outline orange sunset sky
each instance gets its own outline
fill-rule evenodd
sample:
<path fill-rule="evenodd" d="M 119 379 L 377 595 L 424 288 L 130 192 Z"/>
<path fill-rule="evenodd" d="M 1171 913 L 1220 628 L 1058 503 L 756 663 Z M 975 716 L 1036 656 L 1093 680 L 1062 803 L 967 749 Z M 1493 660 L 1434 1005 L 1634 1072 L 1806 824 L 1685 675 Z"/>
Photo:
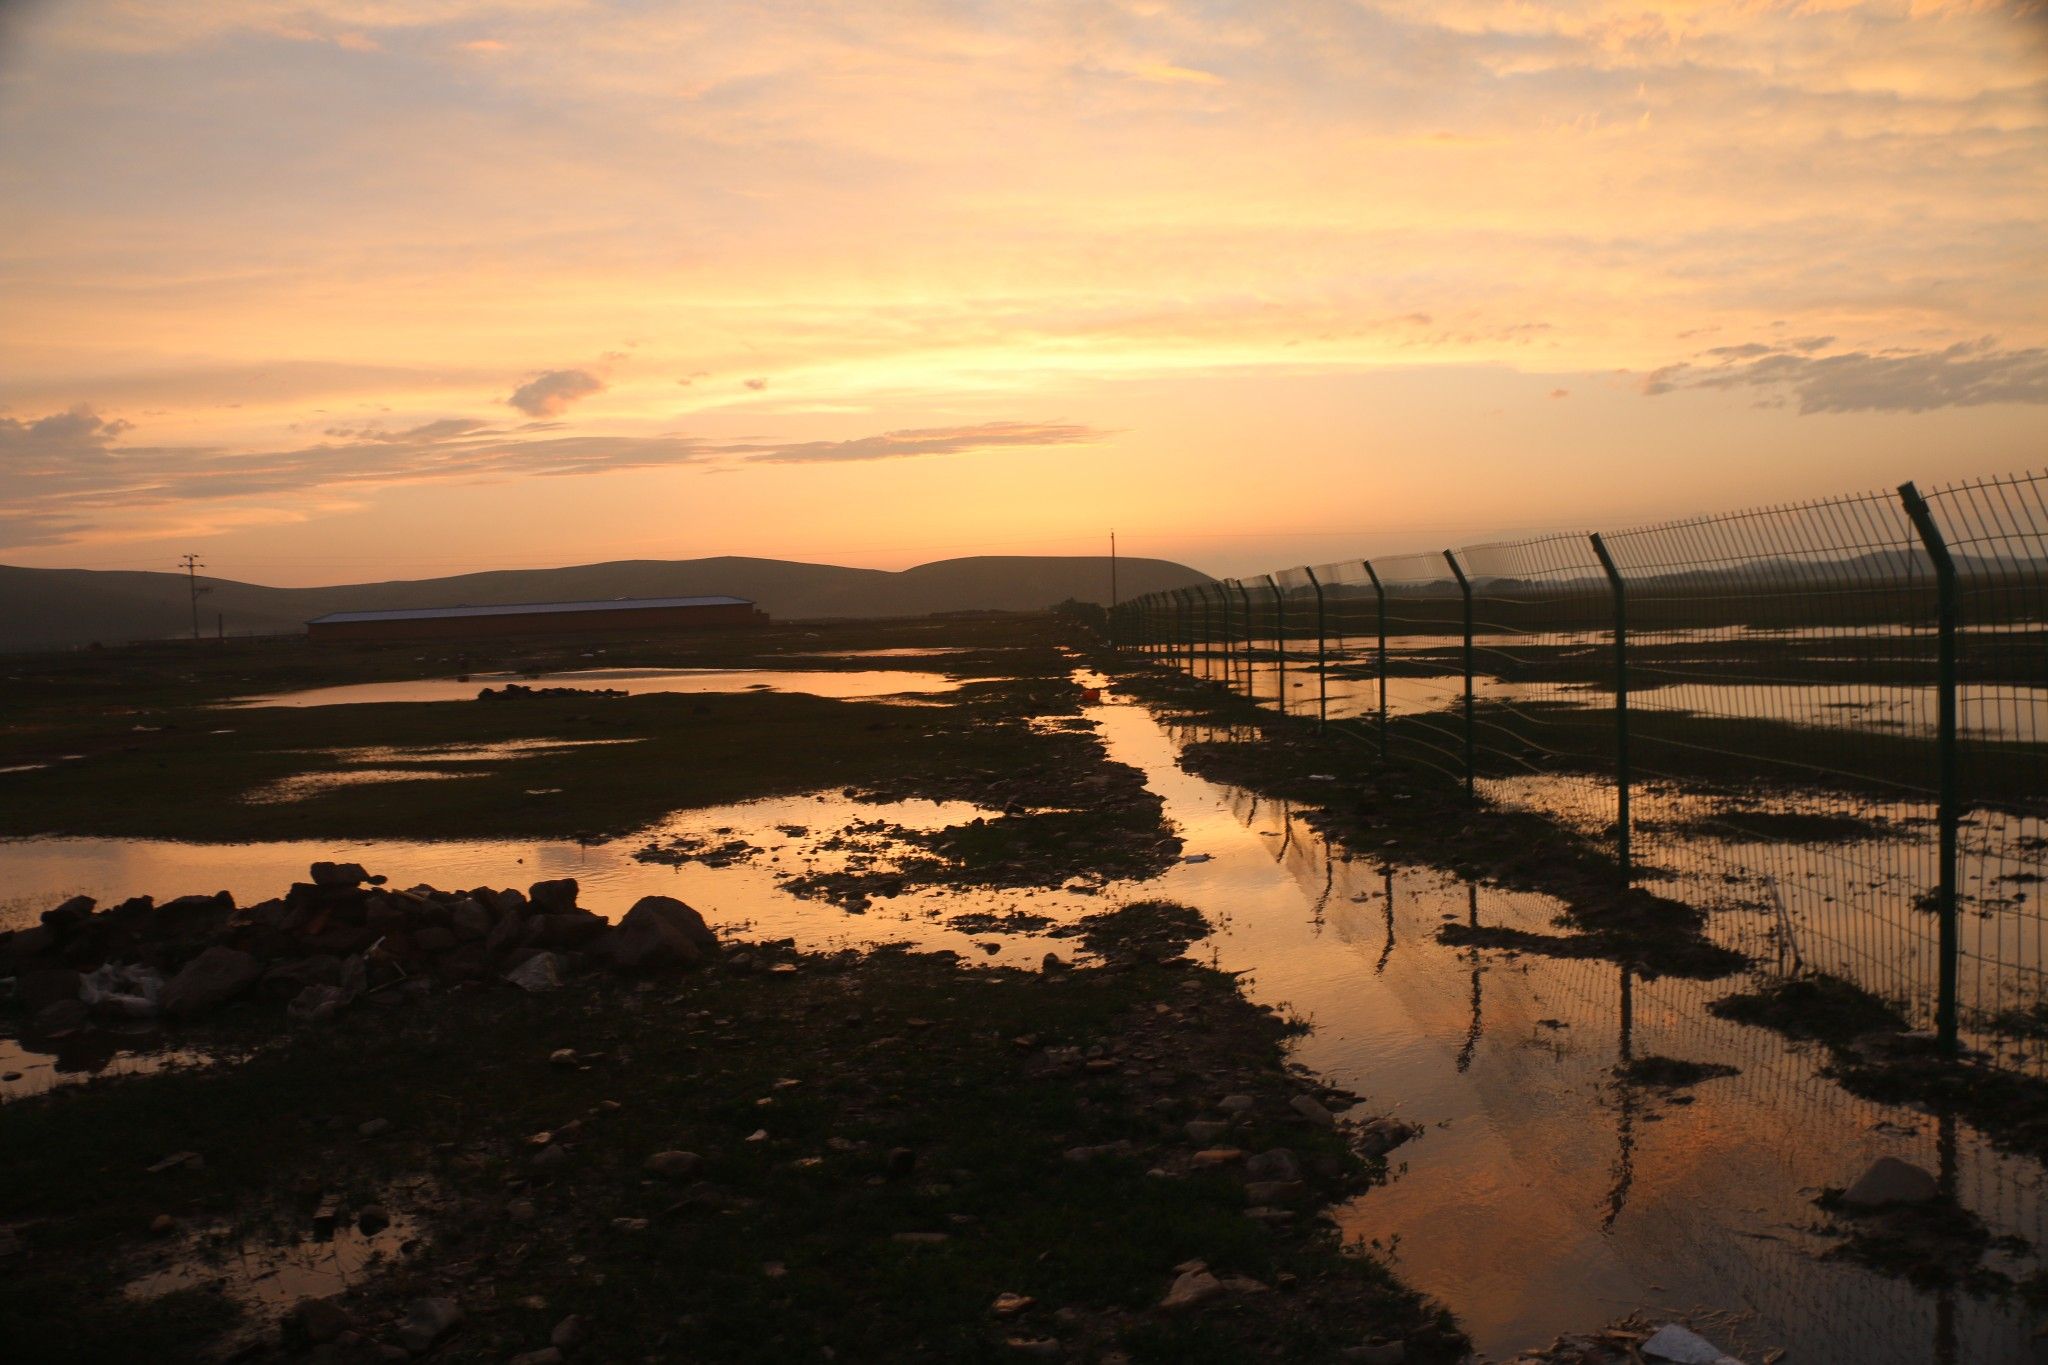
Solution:
<path fill-rule="evenodd" d="M 966 553 L 1096 553 L 1113 525 L 1124 549 L 1226 573 L 2040 466 L 2048 417 L 2048 19 L 2039 5 L 1975 3 L 1665 3 L 1303 0 L 1298 3 L 548 3 L 543 0 L 34 0 L 0 6 L 0 562 L 161 570 L 192 549 L 220 576 L 291 585 L 623 558 L 751 554 L 890 567 Z"/>

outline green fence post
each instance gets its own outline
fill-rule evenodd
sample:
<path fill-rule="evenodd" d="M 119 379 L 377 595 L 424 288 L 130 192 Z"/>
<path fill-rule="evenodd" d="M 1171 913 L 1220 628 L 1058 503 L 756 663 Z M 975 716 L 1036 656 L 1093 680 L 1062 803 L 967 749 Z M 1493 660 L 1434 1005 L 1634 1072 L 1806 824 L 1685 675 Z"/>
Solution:
<path fill-rule="evenodd" d="M 1268 588 L 1273 596 L 1276 614 L 1275 627 L 1276 645 L 1279 656 L 1277 696 L 1278 708 L 1282 715 L 1286 715 L 1286 640 L 1284 596 L 1274 577 L 1270 573 L 1264 577 Z"/>
<path fill-rule="evenodd" d="M 1380 757 L 1384 765 L 1388 757 L 1388 666 L 1386 600 L 1385 587 L 1368 559 L 1362 564 L 1375 591 L 1377 602 L 1377 667 L 1378 691 L 1377 723 Z"/>
<path fill-rule="evenodd" d="M 1940 963 L 1936 1024 L 1941 1046 L 1950 1050 L 1957 1048 L 1959 944 L 1957 873 L 1961 813 L 1958 774 L 1958 676 L 1957 635 L 1959 614 L 1957 572 L 1953 558 L 1924 498 L 1910 480 L 1899 487 L 1898 493 L 1935 570 L 1937 589 L 1938 671 L 1937 707 L 1939 871 L 1936 906 L 1939 917 Z"/>
<path fill-rule="evenodd" d="M 1463 637 L 1462 660 L 1464 683 L 1463 707 L 1466 784 L 1469 799 L 1475 792 L 1473 602 L 1473 593 L 1469 579 L 1452 550 L 1446 549 L 1443 554 L 1459 585 L 1463 601 Z"/>
<path fill-rule="evenodd" d="M 1327 670 L 1325 596 L 1322 585 L 1312 566 L 1304 569 L 1315 592 L 1316 606 L 1316 627 L 1319 692 L 1319 726 L 1327 726 Z"/>
<path fill-rule="evenodd" d="M 1631 798 L 1631 771 L 1629 742 L 1628 631 L 1624 580 L 1601 535 L 1593 532 L 1589 540 L 1608 580 L 1612 595 L 1615 678 L 1617 814 L 1617 857 L 1624 889 L 1632 883 Z"/>

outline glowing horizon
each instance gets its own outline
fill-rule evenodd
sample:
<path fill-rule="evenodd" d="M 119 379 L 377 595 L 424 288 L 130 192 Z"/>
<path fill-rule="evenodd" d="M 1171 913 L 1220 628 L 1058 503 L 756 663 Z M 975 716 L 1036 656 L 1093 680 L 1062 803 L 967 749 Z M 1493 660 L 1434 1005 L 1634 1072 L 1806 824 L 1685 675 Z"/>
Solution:
<path fill-rule="evenodd" d="M 626 558 L 744 554 L 892 568 L 962 553 L 1098 553 L 1112 524 L 1125 551 L 1229 573 L 1531 531 L 1635 521 L 2039 465 L 2048 391 L 2048 30 L 2038 6 L 1978 3 L 1306 3 L 1279 8 L 1133 2 L 984 12 L 950 4 L 720 6 L 681 14 L 542 0 L 236 0 L 189 11 L 108 0 L 21 7 L 0 20 L 0 269 L 10 322 L 0 340 L 0 562 L 44 566 L 161 569 L 197 549 L 217 576 L 292 585 Z"/>

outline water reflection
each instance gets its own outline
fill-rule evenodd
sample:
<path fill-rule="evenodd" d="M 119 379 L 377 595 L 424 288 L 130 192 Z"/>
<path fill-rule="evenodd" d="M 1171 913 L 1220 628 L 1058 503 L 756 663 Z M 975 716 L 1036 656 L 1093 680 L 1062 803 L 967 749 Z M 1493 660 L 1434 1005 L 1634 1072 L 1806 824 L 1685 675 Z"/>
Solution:
<path fill-rule="evenodd" d="M 298 707 L 387 702 L 472 701 L 485 687 L 501 688 L 510 683 L 535 687 L 564 687 L 640 695 L 650 693 L 723 693 L 749 691 L 783 691 L 842 700 L 951 692 L 971 682 L 936 673 L 905 670 L 810 670 L 618 668 L 578 670 L 547 674 L 477 674 L 462 678 L 421 679 L 351 684 L 232 699 L 229 705 Z"/>
<path fill-rule="evenodd" d="M 1299 1061 L 1428 1131 L 1399 1150 L 1390 1182 L 1336 1211 L 1347 1237 L 1397 1246 L 1400 1273 L 1456 1308 L 1482 1350 L 1498 1355 L 1639 1309 L 1680 1315 L 1704 1306 L 1731 1314 L 1722 1344 L 1759 1360 L 1765 1347 L 1787 1347 L 1792 1361 L 1916 1365 L 1929 1359 L 1997 1365 L 2033 1359 L 2030 1322 L 2014 1303 L 1917 1289 L 1824 1255 L 1811 1196 L 1888 1153 L 1927 1167 L 1994 1231 L 2037 1241 L 2045 1232 L 2041 1167 L 1994 1151 L 1968 1126 L 1850 1096 L 1820 1074 L 1818 1056 L 1764 1031 L 1715 1018 L 1704 1007 L 1744 983 L 1646 979 L 1606 961 L 1553 959 L 1445 945 L 1436 936 L 1445 921 L 1546 931 L 1562 907 L 1545 896 L 1477 886 L 1332 846 L 1293 806 L 1208 782 L 1178 767 L 1176 739 L 1140 707 L 1111 700 L 1087 710 L 1112 758 L 1143 770 L 1191 855 L 1148 884 L 1110 884 L 1103 893 L 910 891 L 856 917 L 785 892 L 786 874 L 823 864 L 828 854 L 781 825 L 821 835 L 876 816 L 918 829 L 974 817 L 971 806 L 859 807 L 834 794 L 690 813 L 635 838 L 593 848 L 563 842 L 286 844 L 219 848 L 106 840 L 0 845 L 19 918 L 77 890 L 108 896 L 230 888 L 242 899 L 274 894 L 316 856 L 354 859 L 403 881 L 474 887 L 576 875 L 592 908 L 614 915 L 648 891 L 680 895 L 716 923 L 823 947 L 894 940 L 954 949 L 977 961 L 1026 964 L 1073 941 L 955 927 L 961 912 L 1028 910 L 1057 925 L 1126 897 L 1167 896 L 1199 907 L 1218 927 L 1213 953 L 1261 1002 L 1287 1006 L 1316 1025 L 1295 1051 Z M 724 866 L 643 864 L 631 852 L 658 837 L 728 838 L 736 831 L 761 847 L 760 855 Z M 1681 1088 L 1654 1085 L 1619 1067 L 1654 1056 L 1729 1067 L 1735 1072 Z"/>

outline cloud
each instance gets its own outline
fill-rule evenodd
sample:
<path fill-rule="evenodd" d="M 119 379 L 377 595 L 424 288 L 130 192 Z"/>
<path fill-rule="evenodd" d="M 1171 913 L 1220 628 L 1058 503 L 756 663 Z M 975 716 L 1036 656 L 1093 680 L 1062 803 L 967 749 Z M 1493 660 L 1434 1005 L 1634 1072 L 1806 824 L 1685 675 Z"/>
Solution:
<path fill-rule="evenodd" d="M 768 379 L 756 377 L 744 380 L 744 387 L 753 391 L 764 391 L 768 385 Z"/>
<path fill-rule="evenodd" d="M 597 376 L 583 369 L 565 369 L 543 372 L 519 387 L 505 401 L 511 406 L 534 417 L 550 417 L 558 415 L 580 400 L 605 390 L 606 384 Z"/>
<path fill-rule="evenodd" d="M 1702 354 L 1723 358 L 1722 363 L 1707 368 L 1682 362 L 1649 372 L 1642 384 L 1642 393 L 1653 396 L 1684 389 L 1761 390 L 1760 406 L 1782 402 L 1787 394 L 1797 398 L 1798 412 L 1918 411 L 1997 403 L 2048 404 L 2048 348 L 2000 349 L 1992 337 L 1935 350 L 1852 351 L 1823 357 L 1800 353 L 1826 344 L 1832 338 L 1809 338 L 1784 347 L 1756 343 L 1715 348 Z"/>
<path fill-rule="evenodd" d="M 1110 434 L 1077 424 L 1012 422 L 898 431 L 844 441 L 716 443 L 679 434 L 567 435 L 559 423 L 531 422 L 509 430 L 470 418 L 444 418 L 392 431 L 375 426 L 327 428 L 324 442 L 281 449 L 238 451 L 221 447 L 121 444 L 134 425 L 81 406 L 32 420 L 0 419 L 0 546 L 59 545 L 113 521 L 159 529 L 180 505 L 208 504 L 212 515 L 238 514 L 255 508 L 284 509 L 323 493 L 445 481 L 556 477 L 689 465 L 711 470 L 729 461 L 796 464 L 875 460 L 1087 442 Z"/>
<path fill-rule="evenodd" d="M 748 462 L 785 464 L 853 462 L 965 453 L 1005 447 L 1037 447 L 1094 442 L 1111 433 L 1078 424 L 1010 422 L 991 422 L 970 426 L 899 430 L 869 437 L 835 442 L 817 441 L 749 449 L 744 457 Z"/>

